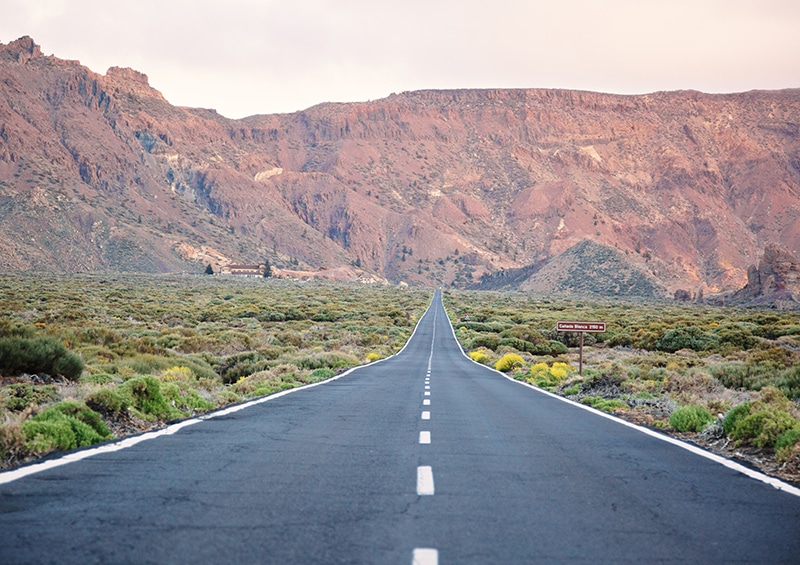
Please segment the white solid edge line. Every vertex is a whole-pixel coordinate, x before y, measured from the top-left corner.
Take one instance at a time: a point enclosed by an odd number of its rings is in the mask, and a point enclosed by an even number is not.
[[[800,489],[783,481],[747,467],[734,461],[705,450],[700,447],[630,422],[616,416],[577,402],[522,381],[517,380],[491,367],[476,362],[467,355],[458,340],[448,314],[446,318],[450,324],[452,334],[463,356],[471,362],[479,366],[494,372],[512,382],[531,389],[594,414],[608,419],[657,439],[679,447],[741,473],[751,478],[769,485],[776,489],[800,497]]]
[[[419,466],[417,469],[417,494],[420,496],[427,496],[434,495],[435,492],[433,475],[431,466]]]
[[[420,431],[419,438],[419,444],[431,444],[431,432],[429,431]]]
[[[413,550],[412,561],[412,565],[438,565],[438,550],[430,548],[416,548]]]
[[[111,453],[134,446],[139,443],[159,437],[173,434],[181,429],[195,424],[199,422],[234,413],[259,404],[273,400],[286,395],[329,383],[344,377],[359,369],[386,361],[401,354],[412,340],[424,318],[428,315],[434,304],[433,297],[428,307],[418,321],[411,335],[403,347],[395,354],[368,364],[353,367],[341,374],[322,381],[283,391],[247,402],[205,414],[169,425],[163,429],[146,432],[138,435],[128,437],[96,447],[92,447],[70,452],[60,457],[49,460],[31,464],[20,468],[0,473],[0,486],[25,477],[97,455]]]

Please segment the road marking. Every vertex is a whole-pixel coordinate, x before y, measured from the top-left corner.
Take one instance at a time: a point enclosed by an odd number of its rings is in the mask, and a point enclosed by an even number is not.
[[[417,548],[413,550],[412,565],[438,565],[438,550],[430,548]]]
[[[419,466],[417,470],[417,494],[420,496],[434,495],[434,482],[432,470],[432,467],[428,466]]]
[[[423,405],[430,405],[430,399],[424,399],[423,401]]]
[[[425,392],[424,393],[425,396],[430,396],[431,392],[430,394],[430,391],[427,391]]]
[[[425,385],[425,390],[430,390],[430,385]]]
[[[419,443],[422,444],[431,444],[431,432],[429,431],[420,431],[419,439]]]
[[[430,411],[423,411],[421,417],[422,420],[430,420]]]

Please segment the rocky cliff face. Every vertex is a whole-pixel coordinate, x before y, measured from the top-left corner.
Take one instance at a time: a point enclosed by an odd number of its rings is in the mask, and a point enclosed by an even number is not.
[[[758,266],[753,265],[748,269],[746,286],[732,295],[730,302],[756,306],[761,305],[773,306],[783,308],[797,308],[800,304],[800,262],[795,255],[786,249],[771,244],[766,248]]]
[[[154,271],[194,268],[202,262],[269,260],[274,266],[309,270],[346,265],[400,282],[468,285],[494,273],[543,263],[586,240],[617,250],[634,269],[653,279],[669,293],[681,288],[715,291],[739,288],[747,281],[747,270],[769,243],[800,250],[800,90],[719,95],[683,92],[628,96],[553,90],[481,90],[409,92],[369,103],[323,104],[298,113],[229,120],[210,110],[173,107],[147,83],[146,75],[127,69],[112,69],[100,76],[75,63],[43,56],[33,41],[25,37],[0,49],[0,268],[76,270],[127,269]]]

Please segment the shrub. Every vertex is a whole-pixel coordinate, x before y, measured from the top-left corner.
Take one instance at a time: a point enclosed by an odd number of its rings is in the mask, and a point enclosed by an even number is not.
[[[379,353],[373,352],[371,352],[366,355],[366,362],[371,363],[378,360],[382,358],[382,357]]]
[[[800,427],[795,427],[780,434],[777,439],[775,445],[778,461],[785,460],[792,449],[800,440]]]
[[[694,405],[680,407],[671,413],[669,420],[670,426],[679,432],[687,432],[691,431],[698,432],[703,430],[714,418],[707,410],[702,407]]]
[[[181,416],[186,416],[200,412],[204,412],[212,409],[215,407],[214,403],[201,397],[195,389],[184,390],[175,382],[168,382],[161,384],[160,389],[161,393],[167,404],[172,406],[174,410],[170,411],[170,417],[174,417],[175,410],[182,412]]]
[[[331,369],[325,367],[314,370],[311,374],[312,378],[321,380],[333,377],[336,373]]]
[[[83,371],[84,363],[78,355],[69,351],[57,338],[40,338],[28,339],[11,337],[9,338],[0,338],[0,373],[8,375],[18,375],[23,373],[59,375],[71,380],[77,380]]]
[[[553,340],[549,340],[550,355],[555,355],[566,354],[569,350],[566,345],[559,341]]]
[[[472,341],[470,345],[469,349],[476,349],[482,347],[494,351],[500,346],[501,339],[496,335],[477,335]]]
[[[155,377],[149,376],[136,377],[127,381],[122,385],[122,389],[129,394],[132,399],[132,405],[146,417],[152,417],[160,419],[165,419],[170,418],[173,414],[161,393],[159,381]]]
[[[119,414],[127,412],[132,402],[129,397],[117,390],[109,388],[104,388],[90,394],[85,401],[88,407],[101,413],[112,415]]]
[[[6,396],[5,405],[8,410],[15,411],[21,411],[29,407],[43,404],[54,401],[58,398],[58,388],[54,385],[41,385],[37,386],[27,383],[15,383],[5,387]]]
[[[730,437],[733,431],[741,420],[750,414],[751,406],[752,402],[745,402],[734,407],[727,413],[723,421],[723,431]]]
[[[765,387],[761,392],[761,396],[758,400],[738,406],[729,412],[723,423],[723,430],[738,443],[750,443],[758,447],[774,447],[779,436],[785,432],[800,426],[800,422],[789,413],[792,407],[792,402],[785,397],[780,391],[773,387]]]
[[[73,401],[65,401],[42,412],[22,424],[22,431],[26,437],[28,449],[35,453],[45,453],[56,449],[64,450],[91,445],[110,438],[111,434],[102,422],[99,415],[84,405]]]
[[[579,401],[583,404],[588,405],[594,408],[605,412],[612,413],[619,409],[625,409],[629,406],[619,399],[605,399],[601,397],[586,397]]]
[[[703,351],[711,349],[718,345],[718,339],[716,335],[705,332],[701,329],[695,326],[668,329],[661,339],[659,339],[655,346],[658,350],[670,352],[674,352],[683,349],[688,349],[696,351]]]
[[[100,385],[105,385],[110,384],[115,381],[115,376],[105,373],[100,373],[96,374],[83,376],[79,379],[81,383],[86,383]]]
[[[474,361],[478,363],[486,365],[490,362],[490,356],[484,351],[480,350],[476,350],[469,353],[469,357]]]
[[[500,358],[495,364],[495,369],[502,372],[508,372],[514,369],[524,366],[524,359],[520,355],[512,353],[507,353]]]

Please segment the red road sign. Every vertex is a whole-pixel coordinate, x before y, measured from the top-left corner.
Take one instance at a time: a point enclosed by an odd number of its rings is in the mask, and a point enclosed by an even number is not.
[[[572,321],[557,321],[557,331],[572,332],[606,332],[606,322],[594,322]]]

